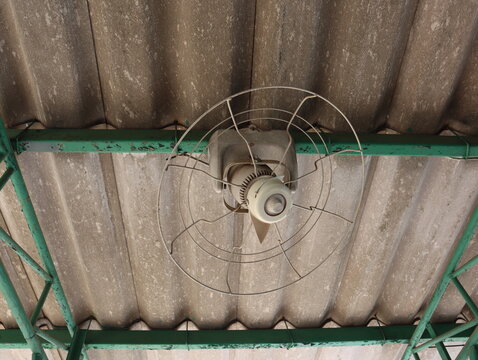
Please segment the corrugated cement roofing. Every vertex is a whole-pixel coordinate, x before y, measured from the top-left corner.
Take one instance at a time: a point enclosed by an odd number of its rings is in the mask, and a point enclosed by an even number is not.
[[[478,1],[431,0],[398,2],[293,1],[117,1],[113,4],[97,0],[64,2],[57,0],[42,2],[4,0],[0,5],[0,113],[10,127],[36,118],[46,127],[84,128],[103,123],[118,128],[158,128],[176,121],[187,125],[213,104],[238,91],[263,85],[289,85],[313,90],[329,98],[348,115],[358,132],[375,132],[385,127],[401,132],[436,134],[446,127],[467,134],[478,134]],[[214,293],[198,286],[176,269],[158,241],[156,197],[163,155],[101,154],[23,154],[19,159],[32,199],[77,322],[93,318],[105,327],[128,327],[140,320],[153,328],[174,328],[188,318],[201,328],[224,328],[237,321],[250,328],[271,328],[284,318],[296,327],[320,326],[330,319],[343,326],[364,325],[374,316],[389,324],[410,324],[419,316],[478,197],[478,162],[448,159],[380,157],[367,159],[365,196],[353,236],[309,278],[281,291],[258,297],[233,297]],[[240,350],[209,352],[120,352],[127,358],[185,357],[256,358],[397,358],[403,349],[397,346],[354,349]],[[31,311],[42,289],[40,280],[3,246],[0,257],[11,274],[26,308]],[[10,185],[0,195],[1,224],[27,249],[34,253],[32,242]],[[436,321],[454,321],[466,308],[455,290],[449,289],[437,312]],[[341,181],[342,190],[333,207],[357,201],[358,186]],[[333,158],[334,169],[340,174],[352,173],[358,164],[349,157]],[[44,320],[60,326],[64,321],[50,297],[44,309]],[[464,286],[478,300],[477,268],[463,275]],[[0,303],[0,321],[6,328],[16,326],[2,299]],[[321,125],[332,130],[344,130],[333,115],[324,112]],[[474,238],[464,260],[478,253],[478,238]],[[97,351],[93,358],[119,358],[119,353]],[[22,352],[5,352],[5,356],[21,358]],[[310,250],[312,255],[321,253],[323,244]],[[299,162],[313,161],[301,155]],[[198,260],[191,267],[205,266]],[[279,97],[278,104],[288,101]]]

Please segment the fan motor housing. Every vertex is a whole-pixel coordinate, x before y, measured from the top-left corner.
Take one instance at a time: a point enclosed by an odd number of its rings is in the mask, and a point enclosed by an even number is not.
[[[263,165],[255,166],[248,164],[246,165],[237,165],[231,168],[227,177],[228,181],[241,186],[230,186],[230,190],[237,202],[243,204],[247,207],[253,216],[259,220],[266,223],[275,223],[285,218],[292,204],[291,191],[272,171],[268,166]]]
[[[262,177],[272,177],[272,170],[267,166],[257,166],[256,169],[251,165],[238,165],[230,167],[226,179],[230,182],[234,184],[241,185],[239,186],[230,186],[230,190],[233,195],[235,199],[238,203],[247,203],[247,193],[251,184],[257,180]]]
[[[286,217],[292,205],[291,192],[289,188],[285,185],[277,177],[265,176],[259,178],[252,183],[247,192],[247,202],[249,210],[254,217],[265,223],[274,223],[280,221]]]
[[[291,181],[287,187],[293,192],[297,189],[295,180],[298,172],[297,161],[294,144],[285,130],[273,130],[263,131],[249,128],[239,129],[240,134],[234,129],[216,131],[211,137],[209,141],[209,170],[211,175],[219,179],[227,180],[234,166],[252,163],[250,153],[245,141],[246,140],[252,153],[258,168],[264,165],[270,169],[274,169],[274,175],[280,178],[285,182]],[[218,194],[223,190],[223,184],[221,181],[215,181],[214,188]],[[290,141],[292,141],[288,149],[287,147]]]

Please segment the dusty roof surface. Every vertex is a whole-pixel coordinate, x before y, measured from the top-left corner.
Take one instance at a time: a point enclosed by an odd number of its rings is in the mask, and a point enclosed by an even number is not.
[[[45,3],[7,0],[0,7],[1,33],[0,37],[1,79],[0,113],[11,124],[36,118],[47,127],[81,128],[105,122],[116,127],[160,127],[174,120],[189,122],[218,101],[238,91],[266,85],[290,85],[315,91],[335,102],[352,120],[358,131],[372,132],[385,126],[401,132],[434,133],[447,126],[469,133],[477,133],[478,95],[478,44],[476,40],[478,9],[476,0],[461,1],[459,5],[450,0],[358,2],[353,4],[347,1],[193,1],[138,1],[120,0],[113,3],[93,0],[67,2],[50,0]]]
[[[151,328],[173,328],[189,318],[200,328],[224,328],[236,320],[251,328],[270,328],[284,318],[297,327],[321,326],[330,319],[343,326],[366,325],[371,317],[376,317],[387,324],[411,324],[419,314],[434,288],[441,272],[476,200],[478,184],[478,163],[474,161],[394,157],[376,157],[368,160],[367,175],[367,194],[355,232],[326,262],[307,278],[285,289],[267,295],[237,298],[212,292],[192,282],[172,264],[159,240],[159,231],[156,216],[157,183],[163,155],[49,154],[23,153],[19,158],[39,218],[75,317],[79,324],[92,316],[104,327],[129,327],[141,318]],[[26,308],[31,312],[42,289],[42,281],[27,268],[21,265],[17,257],[2,247],[2,259],[13,277]],[[34,254],[33,245],[9,184],[0,195],[0,207],[7,229],[18,242]],[[436,321],[454,321],[460,313],[469,314],[456,290],[451,288],[447,292],[437,312]],[[335,225],[333,220],[325,218],[315,229],[316,246],[310,249],[310,257],[322,256],[327,242],[335,239],[323,236],[323,229]],[[476,300],[478,268],[463,274],[462,282]],[[44,307],[44,316],[57,326],[64,322],[51,298]],[[348,157],[334,157],[335,172],[351,172],[355,160]],[[199,257],[192,259],[188,266],[214,273],[215,269]],[[2,300],[0,313],[2,323],[9,328],[16,325]],[[465,256],[465,262],[478,252],[478,239],[476,235]],[[353,202],[357,192],[357,186],[345,183],[349,190],[342,197]],[[344,203],[338,200],[329,204],[332,209]],[[166,214],[177,222],[177,213]],[[213,211],[220,211],[223,203],[219,203]],[[236,220],[229,224],[233,232]],[[291,255],[291,262],[301,260]]]
[[[445,0],[360,2],[336,1],[242,1],[116,1],[114,5],[101,1],[6,1],[0,5],[0,113],[10,127],[36,118],[47,128],[84,128],[103,123],[118,128],[158,128],[176,121],[186,125],[215,103],[240,90],[267,85],[290,85],[315,91],[335,102],[350,118],[358,132],[375,132],[386,127],[403,133],[434,134],[445,128],[478,135],[478,0]],[[106,327],[128,327],[140,319],[152,328],[172,328],[190,318],[199,328],[224,328],[236,320],[251,328],[270,328],[284,318],[297,327],[320,326],[330,318],[342,326],[363,325],[376,315],[383,323],[412,324],[429,297],[472,208],[478,198],[478,162],[447,159],[401,158],[367,158],[366,193],[354,234],[312,276],[284,290],[259,297],[237,298],[211,292],[193,283],[175,268],[158,242],[156,211],[157,184],[164,159],[162,155],[35,154],[23,153],[19,159],[32,199],[76,320],[80,323],[91,317]],[[18,258],[1,246],[1,259],[11,273],[26,308],[31,312],[42,289],[40,279],[22,265]],[[10,185],[0,195],[1,223],[25,249],[35,252]],[[455,290],[449,290],[438,310],[437,321],[452,321],[463,311],[464,302]],[[303,358],[355,358],[354,348],[301,350]],[[342,191],[331,205],[336,208],[357,202],[358,187],[343,180]],[[396,358],[402,349],[387,345],[382,348],[362,348],[364,358]],[[209,353],[207,357],[261,358],[263,350],[231,351]],[[477,268],[463,275],[463,285],[478,300]],[[58,326],[63,321],[52,299],[48,299],[43,316]],[[348,157],[334,158],[336,172],[345,176],[357,165]],[[321,125],[332,130],[345,130],[329,112],[321,114]],[[2,299],[0,303],[0,322],[7,327],[16,326]],[[478,252],[478,238],[474,238],[465,260]],[[325,244],[319,243],[310,253],[319,256]],[[177,356],[191,358],[204,356],[193,352]],[[282,356],[296,358],[292,349]],[[191,267],[204,266],[198,260]],[[289,101],[279,97],[277,104]]]
[[[374,314],[385,323],[402,324],[412,323],[433,289],[439,276],[476,200],[478,184],[478,163],[474,161],[422,158],[378,157],[368,160],[366,198],[353,236],[343,240],[343,245],[312,274],[295,285],[263,296],[237,298],[209,291],[186,278],[169,259],[160,239],[157,217],[157,193],[163,155],[103,154],[44,154],[24,153],[18,157],[40,221],[76,319],[81,322],[92,316],[107,327],[126,327],[140,318],[153,328],[172,328],[189,318],[200,328],[223,328],[237,320],[251,328],[269,328],[284,318],[297,327],[319,326],[329,318],[342,325],[365,325]],[[335,157],[333,161],[337,180],[334,184],[340,196],[332,197],[327,206],[329,210],[344,208],[358,196],[358,184],[347,181],[357,162],[357,158]],[[33,252],[33,245],[10,183],[0,195],[2,214],[9,232],[21,244]],[[20,266],[17,258],[2,251],[7,266],[17,268],[18,284],[28,309],[32,309],[42,288],[42,280]],[[338,226],[334,217],[323,217],[314,228],[314,244],[307,248],[312,258],[319,257],[338,241],[332,236],[322,236],[331,226]],[[454,320],[462,310],[464,302],[456,292],[449,292],[439,310],[441,321]],[[199,250],[196,257],[189,258],[191,267],[205,268],[206,273],[215,274],[214,264],[203,262],[204,258]],[[49,301],[45,310],[48,318],[55,324],[62,324],[61,315]],[[472,270],[464,275],[463,283],[476,291],[476,273]],[[222,201],[211,201],[206,204],[216,213],[225,212]],[[1,311],[1,322],[12,327],[12,320],[7,311]],[[300,264],[300,252],[290,252],[291,262]],[[161,215],[170,217],[172,223],[179,221],[177,211]],[[220,224],[233,230],[239,220],[239,215],[234,221]],[[244,226],[245,241],[252,236],[250,227]],[[477,244],[473,243],[468,258],[477,252]],[[288,226],[293,226],[294,218],[287,218]],[[206,190],[210,182],[200,185]]]

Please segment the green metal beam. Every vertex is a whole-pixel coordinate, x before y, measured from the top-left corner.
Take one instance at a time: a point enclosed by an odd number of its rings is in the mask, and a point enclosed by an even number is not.
[[[471,350],[470,348],[470,360],[478,360],[478,344],[474,346],[473,346]]]
[[[14,318],[20,329],[18,332],[18,336],[22,338],[26,348],[30,348],[35,357],[43,360],[47,360],[47,358],[40,341],[36,336],[35,331],[28,318],[16,291],[2,262],[0,260],[0,290]],[[0,341],[2,341],[1,336]]]
[[[30,322],[31,322],[33,326],[36,322],[48,295],[51,288],[52,283],[51,281],[47,281],[46,280],[45,285],[39,298],[36,306],[30,318]]]
[[[2,143],[7,155],[5,160],[7,167],[12,168],[14,172],[11,177],[11,180],[26,221],[30,230],[37,249],[45,269],[52,279],[52,288],[62,313],[71,335],[73,336],[76,326],[73,316],[62,287],[55,267],[38,220],[36,215],[24,180],[19,166],[12,148],[10,140],[3,123],[0,118],[0,142]]]
[[[459,276],[470,269],[472,267],[477,264],[478,264],[478,255],[471,259],[466,263],[458,269],[454,271],[451,275],[451,277],[455,278]]]
[[[15,250],[18,255],[44,277],[47,283],[39,301],[39,305],[34,311],[32,321],[37,317],[41,307],[45,300],[49,289],[50,283],[61,312],[65,320],[70,338],[74,334],[77,328],[70,308],[61,284],[32,203],[9,137],[3,123],[0,118],[0,157],[5,163],[9,175],[7,179],[12,182],[17,198],[36,247],[44,269],[38,264],[2,230],[2,240]],[[46,356],[40,344],[39,335],[56,342],[56,340],[45,335],[40,330],[35,329],[27,317],[24,309],[6,272],[2,266],[0,270],[0,280],[1,290],[6,299],[9,306],[33,353],[32,358],[46,359]]]
[[[436,345],[437,350],[442,360],[451,360],[451,358],[443,342],[438,342]],[[438,336],[434,330],[432,325],[431,324],[427,324],[427,330],[431,336],[435,338]]]
[[[452,280],[455,286],[473,314],[476,320],[477,318],[478,320],[478,307],[474,302],[470,295],[468,294],[466,290],[457,278],[452,278]]]
[[[2,229],[0,227],[0,240],[4,242],[8,246],[26,263],[41,276],[45,281],[51,281],[51,277],[32,257],[17,243]]]
[[[17,153],[26,152],[120,153],[169,153],[184,132],[172,130],[71,130],[59,129],[37,130],[23,130],[9,129],[8,134],[13,147]],[[364,155],[403,156],[426,156],[459,157],[467,158],[478,157],[478,137],[407,135],[359,134]],[[323,133],[322,136],[331,154],[346,149],[357,149],[355,138],[352,134]],[[203,131],[190,131],[182,143],[179,152],[191,152],[205,134]],[[297,153],[312,154],[316,152],[309,140],[303,133],[293,133]],[[308,133],[317,145],[320,153],[326,153],[324,146],[316,133]],[[204,151],[207,145],[207,138],[194,150],[198,152]],[[342,154],[357,155],[356,151]]]
[[[465,360],[470,357],[471,357],[470,352],[474,350],[473,348],[478,344],[478,326],[470,336],[458,355],[457,354],[456,360]]]
[[[85,349],[84,345],[88,331],[83,331],[78,328],[73,338],[71,346],[70,346],[66,360],[80,360],[82,355],[82,351],[86,350]]]
[[[473,212],[470,217],[467,224],[447,266],[437,286],[429,303],[426,308],[402,358],[404,360],[408,360],[415,350],[415,347],[422,338],[424,331],[440,301],[445,292],[448,285],[453,277],[452,275],[461,259],[468,245],[478,228],[478,205],[476,205]],[[423,346],[419,346],[421,349]]]
[[[50,333],[40,329],[36,328],[35,333],[41,338],[45,340],[51,344],[56,348],[62,349],[64,350],[68,350],[68,346],[64,343],[57,339]]]
[[[89,349],[218,349],[263,348],[313,347],[332,346],[380,345],[391,344],[406,344],[417,326],[409,326],[390,326],[300,329],[280,330],[211,330],[189,331],[163,330],[138,331],[130,330],[79,330],[78,336],[84,336],[84,348]],[[29,348],[20,331],[16,330],[0,330],[0,348]],[[66,329],[46,330],[42,332],[70,347],[71,337]],[[433,327],[438,336],[457,327],[457,324],[434,324]],[[472,330],[467,330],[448,339],[449,342],[464,342],[471,334]],[[40,339],[44,348],[55,348],[55,345],[45,340]],[[423,339],[428,340],[432,337],[425,331]]]
[[[446,332],[436,336],[413,349],[413,352],[419,352],[429,347],[444,341],[448,341],[448,339],[452,337],[456,334],[472,328],[476,327],[478,323],[478,319],[473,319],[472,321],[465,323],[461,324],[458,326]]]
[[[3,175],[0,178],[0,190],[4,187],[10,178],[14,171],[10,168],[7,168]]]

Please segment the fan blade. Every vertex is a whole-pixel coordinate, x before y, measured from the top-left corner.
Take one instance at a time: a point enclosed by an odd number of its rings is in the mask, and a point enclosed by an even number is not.
[[[258,238],[261,244],[263,242],[268,232],[270,225],[270,224],[262,222],[253,216],[249,213],[253,225]]]

